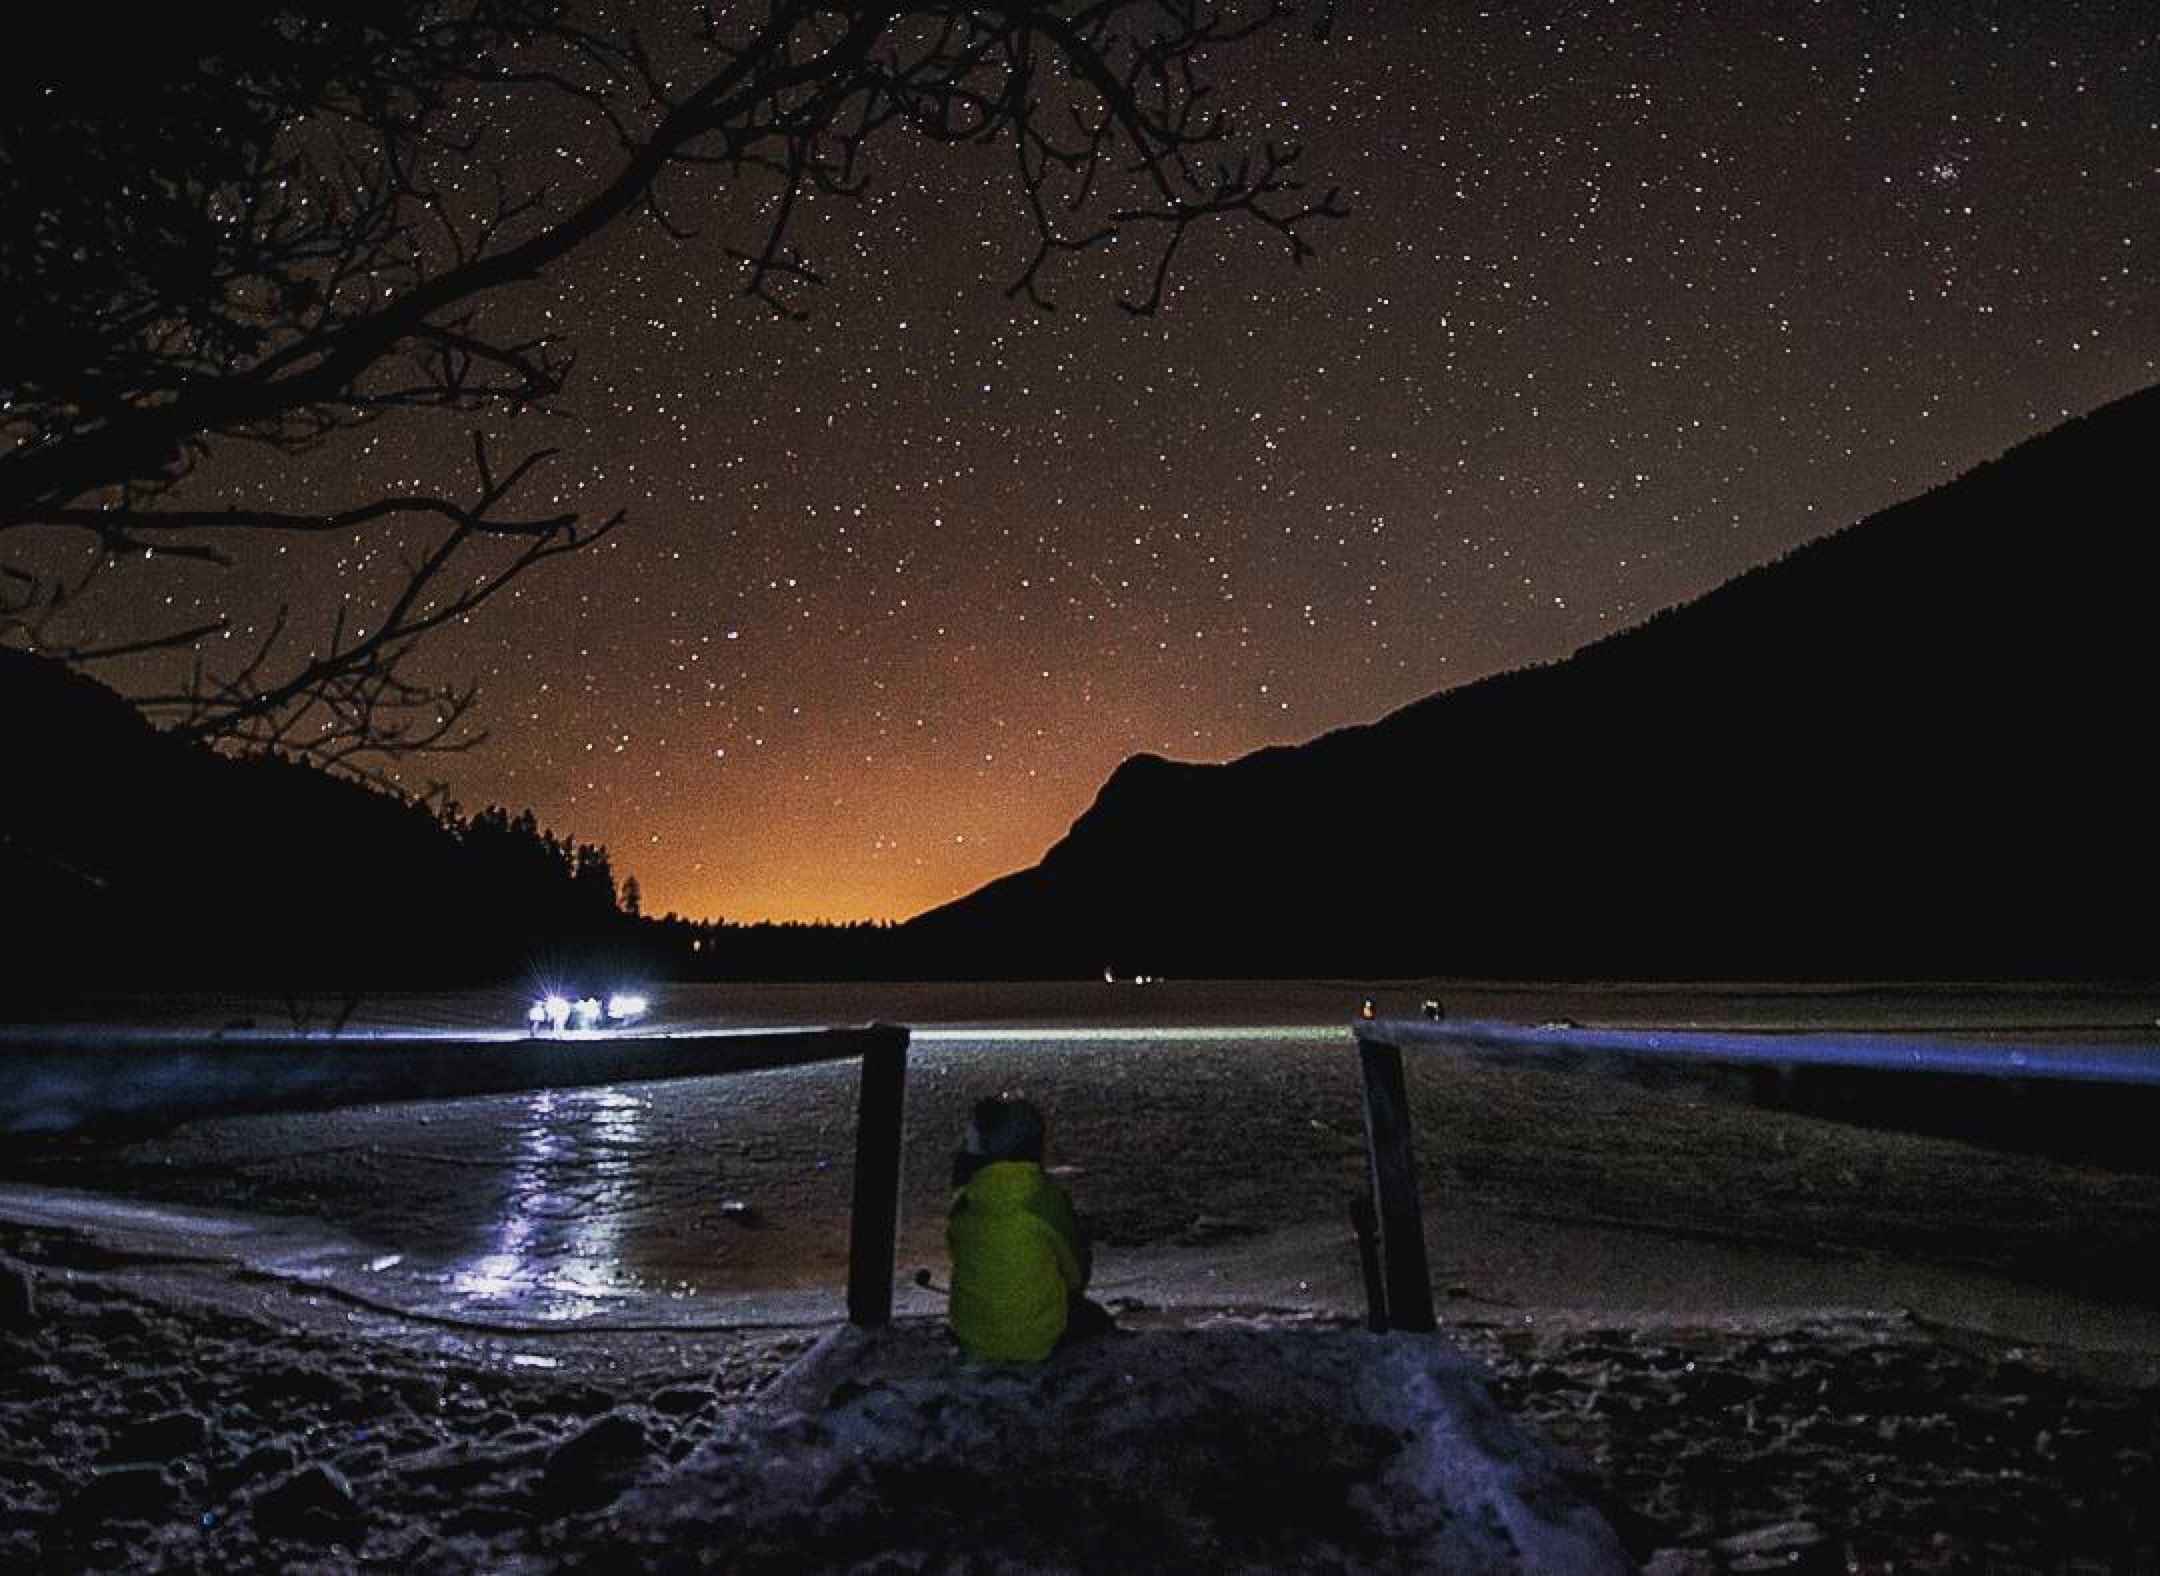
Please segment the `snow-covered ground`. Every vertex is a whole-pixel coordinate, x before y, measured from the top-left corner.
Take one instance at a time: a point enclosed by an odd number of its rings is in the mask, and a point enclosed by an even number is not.
[[[288,1488],[329,1506],[292,1535],[334,1532],[353,1550],[402,1559],[436,1536],[561,1542],[540,1487],[551,1453],[609,1414],[629,1419],[580,1448],[663,1468],[840,1315],[855,1074],[832,1065],[695,1081],[207,1121],[127,1141],[76,1139],[10,1149],[0,1168],[0,1220],[43,1311],[9,1337],[22,1379],[0,1382],[8,1438],[33,1441],[0,1463],[15,1553],[122,1564],[84,1508],[118,1495],[187,1565],[285,1548],[278,1510],[257,1530],[254,1500],[320,1461],[345,1479]],[[1446,1332],[1494,1368],[1503,1398],[1605,1471],[1638,1554],[1665,1545],[1729,1563],[1755,1556],[1720,1539],[1784,1538],[1809,1559],[1856,1551],[1949,1569],[1959,1550],[2152,1557],[2160,1489],[2148,1440],[2160,1376],[2160,1178],[1838,1125],[1547,1071],[1420,1055],[1410,1063],[1430,1252]],[[1345,1203],[1362,1176],[1363,1124],[1346,1020],[1363,994],[1409,1013],[1434,986],[778,987],[662,998],[680,1021],[913,1022],[900,1267],[902,1316],[934,1322],[938,1305],[907,1274],[939,1264],[947,1157],[976,1096],[1023,1091],[1050,1113],[1052,1158],[1098,1235],[1099,1294],[1130,1328],[1171,1332],[1231,1323],[1296,1334],[1354,1324],[1363,1304]],[[1450,1010],[1534,1022],[1893,1028],[2150,1041],[2151,1000],[2074,992],[1480,992],[1455,988]],[[382,1022],[481,1023],[499,1003],[364,1003]],[[127,1429],[179,1410],[158,1470],[103,1487],[130,1462]],[[2052,1483],[2090,1508],[2082,1521],[2001,1513]]]

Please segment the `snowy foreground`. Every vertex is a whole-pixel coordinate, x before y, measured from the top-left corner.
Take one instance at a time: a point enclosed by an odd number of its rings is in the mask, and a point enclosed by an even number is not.
[[[682,1549],[710,1550],[714,1565],[893,1564],[903,1569],[1084,1567],[1103,1570],[1374,1566],[1400,1569],[1622,1571],[1629,1564],[1611,1527],[1568,1486],[1541,1448],[1495,1405],[1473,1365],[1436,1338],[1223,1329],[1116,1334],[1034,1368],[991,1367],[958,1359],[940,1329],[920,1328],[831,1334],[769,1390],[734,1413],[673,1472],[629,1493],[609,1519],[616,1543],[657,1560]]]
[[[1612,1552],[1581,1502],[1597,1504],[1634,1558],[1659,1571],[2036,1568],[2152,1569],[2160,1541],[2155,1382],[1886,1315],[1694,1327],[1541,1329],[1473,1319],[1450,1332],[1549,1456],[1523,1459],[1520,1432],[1483,1403],[1447,1413],[1460,1371],[1445,1350],[1301,1323],[1212,1320],[1191,1331],[1119,1337],[1026,1374],[973,1369],[920,1323],[868,1344],[851,1333],[562,1334],[544,1343],[399,1325],[334,1302],[159,1266],[127,1266],[60,1239],[12,1237],[0,1276],[0,1569],[344,1570],[360,1563],[449,1571],[570,1568],[850,1569],[894,1554],[896,1569],[1424,1568],[1439,1553],[1511,1569],[1510,1548],[1569,1555],[1530,1569],[1596,1569]],[[1467,1416],[1493,1469],[1447,1470]],[[1512,1504],[1537,1513],[1450,1522],[1446,1507]]]
[[[1506,1487],[1561,1536],[1591,1506],[1633,1560],[1661,1571],[2160,1567],[2160,1178],[1478,1061],[1420,1058],[1409,1068],[1431,1258],[1447,1346],[1374,1342],[1357,1331],[1361,1294],[1343,1203],[1362,1174],[1362,1123],[1336,986],[1314,985],[1247,1021],[1250,991],[1117,996],[1185,1027],[1075,1028],[1073,1002],[891,1000],[848,1012],[806,991],[799,1020],[881,1017],[934,1024],[911,1059],[898,1332],[866,1346],[836,1329],[845,1244],[852,1073],[834,1066],[678,1083],[194,1122],[169,1131],[11,1147],[0,1158],[0,1569],[534,1569],[655,1564],[842,1569],[892,1553],[901,1566],[1396,1568],[1483,1558],[1445,1540],[1482,1528],[1500,1567],[1528,1549],[1488,1491]],[[1051,1113],[1053,1161],[1098,1235],[1099,1295],[1133,1334],[1018,1377],[958,1362],[909,1271],[940,1263],[944,1160],[970,1100],[997,1087],[1025,1091]],[[1680,998],[1668,995],[1503,1003],[1518,1020],[1736,1022],[1774,1015],[1895,1026],[1944,1018],[1939,1000]],[[1435,1462],[1449,1426],[1418,1398],[1455,1385],[1454,1350],[1478,1365],[1492,1398],[1494,1478],[1465,1488]],[[2042,1021],[2089,1036],[2105,1013],[2150,1024],[2152,1004],[2059,998],[1958,1004],[1962,1026]]]

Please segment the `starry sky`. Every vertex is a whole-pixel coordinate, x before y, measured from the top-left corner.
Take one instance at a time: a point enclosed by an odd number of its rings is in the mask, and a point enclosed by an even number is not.
[[[718,244],[628,223],[504,308],[563,332],[580,357],[561,415],[508,423],[502,439],[563,449],[536,494],[631,518],[592,551],[546,566],[431,647],[430,672],[481,681],[481,748],[404,768],[466,804],[531,805],[546,825],[608,846],[652,912],[733,918],[902,918],[1037,858],[1133,751],[1212,761],[1356,722],[1501,668],[1557,657],[2160,376],[2160,18],[2149,2],[1346,4],[1328,44],[1293,33],[1253,47],[1218,80],[1251,131],[1301,140],[1309,180],[1339,187],[1353,215],[1312,231],[1320,256],[1298,267],[1262,232],[1225,229],[1191,244],[1162,315],[1133,319],[1113,299],[1143,286],[1147,250],[1126,244],[1066,265],[1048,317],[1002,293],[1027,256],[1007,159],[895,140],[875,160],[868,204],[814,203],[796,237],[832,278],[796,324],[749,300]],[[451,484],[463,463],[464,428],[422,419],[378,425],[298,474],[242,460],[211,479],[265,496],[342,498],[371,483]],[[171,609],[233,611],[243,634],[267,615],[264,586],[306,610],[364,590],[385,549],[357,542],[247,578],[186,571],[162,585]],[[591,139],[514,123],[516,170],[585,178]],[[732,194],[714,184],[682,199],[686,217],[724,227]]]

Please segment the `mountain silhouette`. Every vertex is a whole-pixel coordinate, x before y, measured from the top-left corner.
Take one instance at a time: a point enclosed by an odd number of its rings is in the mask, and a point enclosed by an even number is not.
[[[1162,972],[1243,975],[1312,972],[1671,978],[2154,978],[2155,781],[2144,756],[2155,715],[2158,387],[2055,429],[1917,499],[1895,506],[1560,661],[1498,675],[1426,698],[1374,722],[1212,766],[1133,756],[1041,862],[908,922],[899,939],[912,953],[989,973]]]
[[[275,755],[227,756],[154,730],[126,700],[95,681],[31,654],[0,648],[0,707],[14,745],[0,774],[0,900],[10,934],[8,978],[34,988],[9,990],[0,1017],[36,1016],[69,993],[243,983],[279,988],[341,989],[528,978],[563,956],[621,944],[629,937],[603,849],[576,847],[498,809],[457,817]]]

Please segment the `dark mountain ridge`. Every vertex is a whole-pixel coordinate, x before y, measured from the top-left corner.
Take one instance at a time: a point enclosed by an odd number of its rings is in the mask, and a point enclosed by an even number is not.
[[[2160,387],[2041,435],[1960,477],[1551,664],[1511,671],[1423,699],[1371,723],[1213,766],[1131,757],[1043,861],[909,922],[903,945],[987,973],[1347,971],[1617,977],[2153,977],[2159,970],[2146,900],[2156,872],[2152,795],[2140,778],[2157,674],[2152,595],[2160,552],[2150,456],[2160,441]]]
[[[624,947],[632,939],[603,849],[574,846],[500,810],[447,818],[422,805],[275,755],[227,756],[154,730],[128,702],[99,683],[31,654],[0,648],[0,719],[14,745],[0,771],[0,905],[10,933],[0,1017],[35,1015],[68,996],[157,987],[232,985],[327,990],[532,979],[565,959]]]

